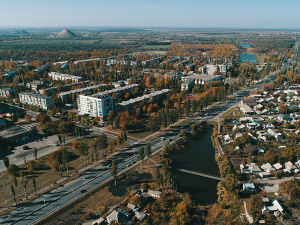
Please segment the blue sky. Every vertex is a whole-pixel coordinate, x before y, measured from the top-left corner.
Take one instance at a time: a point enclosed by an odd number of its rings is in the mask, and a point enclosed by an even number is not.
[[[300,10],[300,0],[294,0],[218,0],[121,0],[19,0],[0,0],[0,27],[14,26],[23,27],[49,27],[58,26],[62,27],[75,26],[123,26],[182,27],[221,28],[300,28],[300,13],[296,12]]]

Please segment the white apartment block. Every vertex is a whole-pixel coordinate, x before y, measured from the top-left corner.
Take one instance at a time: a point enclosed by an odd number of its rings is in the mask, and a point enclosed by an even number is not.
[[[81,81],[82,81],[82,77],[70,75],[69,74],[65,74],[54,72],[49,72],[48,75],[50,77],[54,80],[59,80],[63,81],[70,80],[73,82],[71,83],[77,83]]]
[[[39,107],[45,110],[51,110],[54,106],[54,99],[51,97],[49,97],[38,94],[26,92],[22,92],[24,93],[19,93],[19,98],[21,103],[22,102],[24,104],[34,105]]]
[[[0,96],[7,98],[8,97],[14,93],[16,92],[16,90],[8,88],[2,87],[0,87]]]
[[[79,96],[78,101],[78,111],[80,115],[88,114],[93,117],[97,116],[101,118],[106,118],[109,114],[110,111],[113,111],[113,101],[112,96],[109,96],[104,94],[102,95],[98,95],[97,97],[82,95]]]

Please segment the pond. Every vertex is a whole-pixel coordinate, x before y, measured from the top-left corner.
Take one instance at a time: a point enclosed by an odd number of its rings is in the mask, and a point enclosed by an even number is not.
[[[239,43],[239,45],[240,45],[244,48],[249,48],[250,46],[250,44],[243,43]]]
[[[257,59],[255,55],[251,54],[241,54],[239,55],[240,57],[241,62],[246,63],[248,60],[249,58],[249,63],[256,63],[257,61]]]
[[[196,138],[190,141],[188,145],[184,150],[176,151],[172,152],[171,157],[173,161],[173,166],[176,167],[206,173],[212,175],[219,176],[219,171],[218,166],[215,160],[215,150],[211,141],[211,137],[213,130],[210,126],[206,132],[200,135]],[[214,204],[217,200],[217,187],[218,181],[207,178],[197,176],[180,172],[174,172],[176,182],[178,183],[180,192],[189,192],[192,196],[199,204],[203,205]]]

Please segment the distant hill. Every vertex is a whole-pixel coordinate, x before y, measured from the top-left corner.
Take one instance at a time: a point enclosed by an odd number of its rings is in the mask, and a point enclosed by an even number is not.
[[[64,30],[60,32],[60,33],[56,35],[52,35],[48,36],[48,38],[52,38],[65,39],[73,39],[77,37],[79,37],[79,35],[67,29],[64,29]]]

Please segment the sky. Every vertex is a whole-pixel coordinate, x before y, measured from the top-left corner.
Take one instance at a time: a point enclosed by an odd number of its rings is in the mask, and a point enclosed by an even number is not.
[[[4,0],[0,0],[0,27],[61,27],[84,26],[121,26],[130,27],[174,27],[217,28],[273,28],[296,29],[300,28],[300,13],[298,12],[300,8],[300,0],[206,0],[107,0]]]

